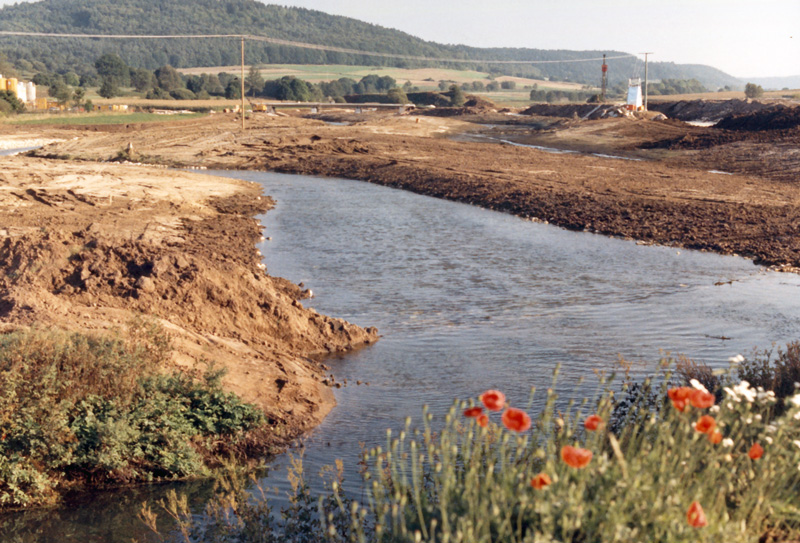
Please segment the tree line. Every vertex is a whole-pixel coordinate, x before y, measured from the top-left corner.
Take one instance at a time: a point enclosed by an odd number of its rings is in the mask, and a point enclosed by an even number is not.
[[[62,74],[51,72],[39,72],[31,79],[36,85],[48,88],[48,94],[62,104],[84,105],[85,88],[96,87],[101,97],[108,98],[124,95],[130,88],[150,99],[202,100],[214,98],[241,99],[242,82],[240,76],[224,72],[217,74],[184,75],[172,66],[164,65],[153,70],[131,67],[117,54],[107,53],[97,59],[94,64],[96,75],[79,75],[73,71]],[[419,90],[408,81],[401,88],[393,77],[370,74],[357,81],[346,77],[327,82],[313,83],[292,76],[286,76],[273,80],[265,80],[261,74],[259,66],[251,66],[244,81],[245,96],[291,101],[316,101],[331,100],[344,102],[344,96],[379,93],[388,96],[391,102],[400,103],[406,102],[406,92]]]

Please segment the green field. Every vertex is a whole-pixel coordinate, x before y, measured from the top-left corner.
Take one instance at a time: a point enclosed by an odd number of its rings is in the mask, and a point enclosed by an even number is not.
[[[476,81],[487,83],[491,80],[491,75],[485,72],[436,68],[407,69],[390,67],[339,65],[304,65],[270,64],[262,66],[260,72],[265,79],[278,79],[285,76],[295,76],[310,82],[330,81],[345,77],[357,80],[371,74],[393,77],[400,85],[408,81],[422,90],[438,90],[438,81],[442,80],[461,84]],[[583,86],[576,83],[550,81],[508,76],[499,76],[494,79],[499,82],[506,81],[515,81],[518,88],[537,84],[539,88],[557,90],[578,90]],[[241,70],[240,66],[186,68],[179,71],[185,74],[199,74],[203,73],[216,74],[223,72],[239,74]],[[249,71],[249,65],[244,68]]]
[[[201,113],[166,115],[147,113],[106,113],[100,114],[88,113],[86,114],[66,114],[26,115],[18,116],[4,120],[4,123],[20,125],[109,125],[135,123],[160,122],[197,118],[206,115]]]

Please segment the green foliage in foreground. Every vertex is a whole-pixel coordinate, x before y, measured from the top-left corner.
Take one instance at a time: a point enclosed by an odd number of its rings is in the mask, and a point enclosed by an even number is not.
[[[25,105],[17,98],[15,94],[10,91],[4,90],[0,90],[0,116],[12,113],[17,113],[25,110]]]
[[[17,117],[7,122],[11,124],[28,125],[108,125],[153,122],[158,122],[173,121],[177,119],[183,120],[201,117],[205,115],[204,113],[191,113],[171,115],[164,115],[148,113],[120,113],[116,114],[102,114],[98,115],[94,114],[78,115],[60,115],[50,116],[43,118],[36,118],[28,119]]]
[[[105,338],[55,331],[32,330],[17,332],[0,337],[0,507],[22,507],[56,502],[59,491],[81,483],[116,484],[207,475],[215,453],[233,451],[246,437],[245,432],[264,425],[262,412],[220,389],[221,372],[209,371],[200,383],[180,373],[164,374],[162,368],[169,355],[169,342],[158,327],[141,323],[134,325],[125,337]]]
[[[388,433],[386,448],[373,449],[364,459],[365,504],[345,500],[335,482],[318,502],[316,516],[304,485],[295,485],[295,497],[282,525],[276,521],[265,498],[248,497],[241,486],[226,484],[200,524],[193,521],[185,502],[174,496],[161,506],[179,521],[183,541],[282,542],[290,529],[293,542],[441,542],[464,543],[515,542],[750,542],[760,540],[796,540],[800,533],[800,394],[796,389],[781,401],[775,394],[733,379],[734,371],[716,392],[716,406],[678,410],[668,398],[669,375],[656,384],[646,382],[623,391],[620,401],[609,388],[596,399],[559,411],[556,393],[548,389],[544,405],[529,431],[518,433],[506,429],[494,413],[485,428],[462,414],[475,401],[457,403],[441,423],[425,412],[421,429],[407,425],[399,434]],[[583,447],[593,454],[586,467],[571,467],[561,455],[563,446]],[[703,416],[712,417],[720,434],[715,441],[693,426]],[[687,514],[695,501],[704,510],[705,526],[691,526]],[[597,413],[606,422],[592,432],[585,423],[588,415]],[[546,475],[550,484],[535,489],[531,483],[540,474]],[[749,453],[756,442],[765,450],[759,459]],[[154,526],[153,511],[146,508],[142,518]]]

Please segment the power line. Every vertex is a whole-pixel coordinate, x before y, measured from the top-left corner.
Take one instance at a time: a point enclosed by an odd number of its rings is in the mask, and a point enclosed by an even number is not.
[[[429,57],[367,51],[307,43],[260,36],[236,34],[201,34],[179,35],[121,35],[50,33],[7,31],[0,31],[0,36],[45,37],[69,38],[112,39],[203,39],[207,38],[216,39],[243,39],[247,40],[301,48],[358,55],[407,60],[442,62],[468,63],[505,64],[548,64],[589,62],[602,61],[603,57],[576,59],[550,60],[508,60]],[[637,58],[631,54],[610,57],[606,60],[629,58]]]

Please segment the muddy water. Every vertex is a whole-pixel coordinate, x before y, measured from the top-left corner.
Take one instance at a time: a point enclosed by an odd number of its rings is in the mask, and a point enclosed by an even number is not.
[[[563,395],[582,398],[593,389],[593,370],[612,370],[620,356],[634,363],[634,372],[648,373],[665,352],[685,355],[716,367],[727,367],[729,356],[800,338],[800,276],[765,271],[742,258],[652,246],[585,233],[573,232],[466,205],[354,181],[320,179],[264,173],[236,173],[236,177],[261,182],[278,206],[261,218],[272,240],[260,244],[269,273],[304,283],[316,296],[305,303],[321,312],[379,328],[383,336],[376,345],[331,362],[335,375],[350,384],[337,392],[338,406],[305,443],[306,464],[317,467],[341,456],[352,466],[362,444],[383,444],[385,428],[398,428],[407,414],[418,419],[423,403],[443,413],[455,399],[475,396],[487,388],[500,388],[517,404],[526,402],[530,387],[545,388],[557,363],[562,366],[559,388]]]
[[[556,364],[563,366],[558,388],[563,395],[579,397],[591,392],[594,369],[612,370],[619,356],[634,363],[636,373],[651,371],[664,350],[722,367],[732,355],[800,338],[800,276],[766,272],[745,259],[660,247],[641,246],[632,242],[564,230],[469,206],[359,182],[251,172],[208,172],[261,182],[278,206],[261,218],[271,239],[260,244],[269,273],[304,283],[316,296],[303,302],[323,313],[340,316],[358,324],[379,327],[383,336],[376,345],[328,362],[338,379],[349,383],[337,392],[338,407],[305,441],[305,467],[313,482],[320,467],[343,457],[352,482],[361,442],[369,446],[383,444],[385,428],[398,428],[407,414],[418,420],[423,403],[441,414],[455,398],[473,397],[489,387],[503,389],[514,403],[525,403],[531,386],[546,387]],[[65,509],[0,518],[0,533],[26,534],[27,541],[144,541],[146,533],[134,518],[142,500],[163,495],[164,487],[86,496]],[[286,457],[276,462],[277,471],[264,482],[284,495]],[[200,510],[210,486],[197,484],[182,487]]]

